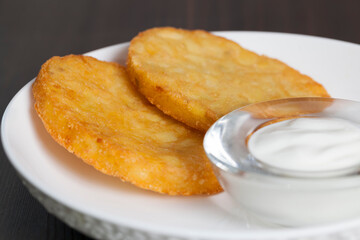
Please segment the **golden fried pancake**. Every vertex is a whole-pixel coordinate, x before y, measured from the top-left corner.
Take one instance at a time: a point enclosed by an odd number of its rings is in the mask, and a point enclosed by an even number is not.
[[[302,74],[278,60],[259,55],[243,48],[234,42],[221,37],[215,36],[205,31],[199,30],[192,31],[166,27],[151,29],[141,33],[132,40],[129,49],[127,64],[127,70],[131,79],[139,90],[150,102],[154,104],[165,113],[186,124],[199,130],[206,131],[217,119],[235,109],[251,103],[281,98],[317,96],[324,97],[329,96],[325,89],[319,84],[307,76]]]
[[[124,68],[116,63],[103,62],[90,57],[70,55],[65,57],[53,57],[44,64],[33,86],[33,93],[35,100],[35,109],[42,120],[47,130],[56,141],[70,151],[103,173],[118,177],[139,187],[173,195],[211,194],[219,192],[221,188],[204,153],[202,146],[203,135],[195,131],[165,115],[152,105],[135,90],[128,78]]]

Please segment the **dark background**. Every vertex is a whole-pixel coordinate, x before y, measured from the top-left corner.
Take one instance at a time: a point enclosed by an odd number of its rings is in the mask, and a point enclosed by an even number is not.
[[[172,26],[190,29],[221,30],[244,30],[298,33],[338,39],[360,44],[360,1],[356,0],[220,0],[153,0],[102,0],[76,0],[72,1],[60,0],[0,0],[0,108],[1,116],[7,105],[16,92],[37,74],[42,63],[53,55],[79,54],[110,45],[128,41],[140,31],[157,26]],[[1,148],[0,156],[0,239],[58,239],[90,239],[70,228],[45,211],[39,203],[32,198],[19,179]]]

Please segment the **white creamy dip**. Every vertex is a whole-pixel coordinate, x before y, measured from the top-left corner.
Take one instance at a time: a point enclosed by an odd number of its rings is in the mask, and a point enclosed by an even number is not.
[[[248,148],[251,154],[259,161],[269,166],[281,169],[295,171],[306,171],[310,172],[339,170],[354,167],[360,165],[360,127],[352,122],[338,118],[297,118],[276,123],[269,125],[258,130],[250,138],[248,144]]]

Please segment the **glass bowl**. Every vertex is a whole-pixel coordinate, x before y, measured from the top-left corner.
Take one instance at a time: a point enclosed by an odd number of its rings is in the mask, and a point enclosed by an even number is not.
[[[213,165],[218,178],[225,191],[230,195],[240,208],[245,208],[253,215],[269,222],[285,226],[301,226],[326,223],[353,218],[360,216],[360,177],[359,172],[360,166],[338,170],[313,172],[290,171],[279,169],[263,164],[252,156],[247,147],[247,142],[253,132],[267,124],[285,119],[304,117],[328,118],[330,117],[344,119],[360,126],[360,103],[352,101],[332,98],[291,98],[251,104],[236,110],[219,119],[207,132],[204,139],[204,148],[207,155]]]

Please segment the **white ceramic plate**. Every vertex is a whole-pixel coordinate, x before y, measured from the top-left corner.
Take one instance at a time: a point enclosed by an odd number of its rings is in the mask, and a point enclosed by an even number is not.
[[[33,107],[30,82],[15,96],[5,111],[2,121],[1,135],[3,144],[9,159],[33,195],[51,212],[73,227],[93,237],[105,239],[295,239],[347,239],[360,234],[360,218],[328,225],[299,228],[288,228],[276,227],[256,220],[241,209],[236,210],[225,193],[209,197],[176,197],[166,196],[139,189],[118,179],[101,174],[58,145],[45,130]],[[360,45],[322,38],[289,34],[254,32],[217,32],[216,34],[229,38],[256,52],[280,59],[305,74],[309,75],[324,85],[332,96],[360,101]],[[126,59],[128,42],[94,51],[87,54],[101,60],[114,61],[124,64]],[[233,213],[237,211],[237,218]]]

